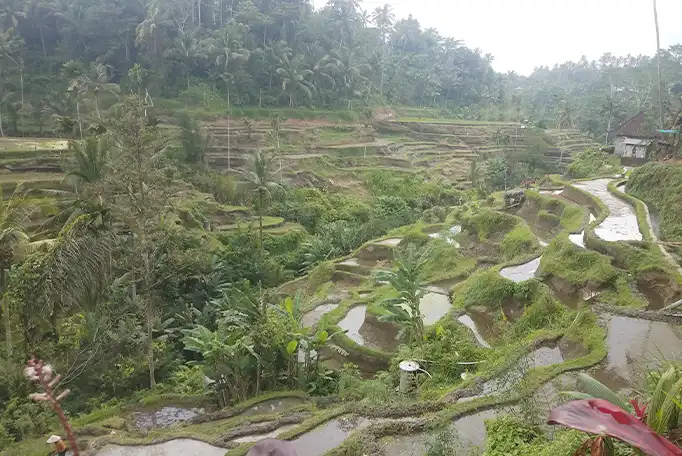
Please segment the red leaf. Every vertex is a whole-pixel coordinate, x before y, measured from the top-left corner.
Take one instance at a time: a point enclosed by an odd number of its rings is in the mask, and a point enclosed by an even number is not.
[[[589,433],[617,438],[650,455],[661,456],[682,456],[682,450],[655,432],[636,417],[607,401],[600,399],[591,399],[573,401],[554,409],[550,413],[547,423],[551,425],[558,424]]]
[[[644,403],[643,406],[640,407],[639,403],[637,399],[634,399],[630,400],[630,402],[631,406],[632,404],[635,411],[635,415],[640,419],[641,422],[646,416],[646,411],[648,404]]]

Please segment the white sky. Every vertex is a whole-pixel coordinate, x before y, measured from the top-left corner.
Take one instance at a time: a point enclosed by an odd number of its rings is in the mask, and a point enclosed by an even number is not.
[[[656,47],[652,0],[364,0],[360,6],[369,11],[387,2],[392,5],[397,19],[406,18],[410,13],[419,21],[423,28],[434,27],[443,35],[463,40],[467,46],[479,49],[494,56],[493,67],[499,71],[515,71],[526,76],[538,65],[552,65],[570,60],[576,61],[584,54],[591,60],[599,58],[606,51],[618,56],[643,54],[654,55]],[[682,0],[658,0],[658,10],[662,47],[682,42],[682,28],[679,24],[682,17]],[[323,4],[323,0],[315,0],[315,6]]]

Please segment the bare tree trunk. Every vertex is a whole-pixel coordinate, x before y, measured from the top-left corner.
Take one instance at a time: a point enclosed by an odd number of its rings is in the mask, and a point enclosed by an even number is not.
[[[20,79],[21,101],[21,119],[22,137],[23,135],[23,131],[25,126],[24,121],[24,114],[25,110],[24,99],[24,88],[23,67],[24,65],[23,58],[24,57],[20,57]]]
[[[653,6],[655,25],[656,32],[657,50],[657,69],[658,87],[659,109],[659,128],[664,129],[663,120],[662,90],[661,71],[661,60],[660,37],[659,24],[658,20],[657,9],[657,0],[653,0]]]
[[[228,106],[228,117],[227,119],[228,137],[227,162],[228,164],[228,171],[231,170],[231,152],[230,148],[231,142],[231,136],[230,119],[231,115],[230,110],[230,92],[228,88],[227,100]]]
[[[0,136],[5,137],[4,132],[2,124],[3,124],[2,115],[2,105],[0,102]],[[2,80],[1,71],[1,66],[0,68],[0,84]],[[0,92],[0,96],[1,98],[2,93],[1,89]]]
[[[79,103],[77,100],[76,104],[77,110],[78,126],[79,124],[80,139],[83,139],[83,135],[82,124],[80,114]]]
[[[7,272],[4,268],[0,270],[0,296],[2,296],[3,312],[3,318],[5,321],[5,336],[6,342],[7,360],[9,365],[11,359],[12,351],[11,324],[9,308],[9,302],[4,296],[6,281],[6,276]]]

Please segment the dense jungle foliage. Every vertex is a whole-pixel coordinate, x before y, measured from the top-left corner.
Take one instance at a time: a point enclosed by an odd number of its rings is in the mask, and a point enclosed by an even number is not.
[[[491,69],[492,56],[467,47],[461,40],[441,36],[435,29],[423,29],[414,17],[397,18],[389,4],[366,11],[358,0],[333,0],[314,10],[309,0],[216,0],[208,1],[176,0],[132,1],[67,0],[58,2],[11,0],[2,3],[0,15],[0,55],[3,63],[0,78],[2,124],[9,133],[34,133],[55,128],[66,134],[76,134],[76,119],[112,103],[114,92],[146,94],[160,107],[172,110],[182,106],[196,107],[204,115],[224,114],[228,106],[258,116],[254,107],[276,107],[356,110],[379,104],[438,108],[443,115],[482,120],[527,120],[544,127],[578,128],[603,139],[606,131],[642,110],[652,122],[656,119],[658,95],[654,59],[644,56],[616,57],[607,53],[597,61],[568,62],[553,68],[541,67],[527,77],[513,73],[499,74]],[[674,123],[679,106],[678,91],[682,57],[679,44],[661,52],[665,121]],[[288,110],[287,115],[297,117],[315,115],[304,110]]]

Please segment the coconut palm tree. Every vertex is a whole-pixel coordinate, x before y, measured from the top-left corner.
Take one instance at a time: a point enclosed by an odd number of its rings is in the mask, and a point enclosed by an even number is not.
[[[381,33],[382,39],[381,62],[380,96],[383,96],[383,89],[385,77],[385,67],[386,49],[387,39],[391,28],[395,20],[395,15],[393,12],[391,5],[385,3],[383,7],[377,7],[372,15],[372,18],[375,24]]]
[[[250,56],[250,52],[242,46],[241,36],[243,36],[242,32],[234,27],[226,27],[216,32],[207,42],[208,53],[213,59],[215,65],[221,73],[221,78],[226,82],[228,93],[230,90],[230,82],[232,79],[232,75],[239,65],[243,65],[247,62]]]
[[[117,84],[109,83],[110,77],[109,72],[109,68],[105,65],[98,63],[91,63],[90,67],[78,77],[77,83],[79,92],[86,94],[93,93],[94,97],[97,116],[100,117],[99,104],[99,95],[102,90],[105,90],[113,94],[117,94],[119,91],[119,87]]]
[[[313,71],[303,67],[303,63],[302,56],[298,55],[290,58],[284,54],[281,65],[275,72],[282,78],[282,89],[289,97],[289,107],[297,107],[297,92],[302,91],[311,100],[313,96],[313,91],[316,90],[314,84],[307,79],[313,75]]]
[[[27,226],[31,218],[45,203],[27,195],[19,183],[8,199],[4,199],[2,190],[0,186],[0,297],[3,302],[3,319],[6,325],[5,331],[7,352],[10,356],[12,350],[11,331],[11,322],[8,303],[4,298],[7,276],[7,272],[15,260],[47,244],[47,241],[32,242],[27,232]]]
[[[365,84],[369,79],[362,74],[371,70],[370,66],[365,63],[358,63],[354,51],[348,51],[338,55],[336,68],[338,73],[341,77],[348,104],[348,110],[352,110],[352,101],[363,94]]]
[[[195,33],[180,30],[173,47],[167,49],[164,53],[165,57],[177,59],[184,66],[187,84],[187,88],[190,88],[190,76],[193,67],[198,60],[205,57],[204,48]]]
[[[80,141],[69,141],[69,151],[72,156],[72,162],[67,169],[67,179],[73,180],[76,188],[81,185],[94,183],[104,177],[110,163],[110,147],[108,141],[102,137],[89,137]]]
[[[377,274],[377,280],[386,281],[398,292],[398,297],[386,299],[381,303],[389,313],[381,317],[380,320],[395,323],[400,326],[399,337],[407,336],[409,341],[422,343],[424,336],[424,327],[423,320],[419,305],[424,292],[420,285],[421,273],[429,258],[429,249],[418,249],[416,245],[410,243],[407,248],[395,250],[395,263],[398,269],[394,271],[382,271]]]
[[[661,71],[661,57],[660,38],[660,34],[658,18],[657,9],[657,0],[653,0],[653,11],[654,15],[656,36],[657,48],[657,75],[659,106],[659,128],[664,129],[663,120],[662,88]]]
[[[280,190],[281,186],[275,180],[275,175],[279,170],[273,172],[272,167],[273,160],[271,156],[265,153],[260,150],[256,150],[251,158],[250,165],[244,175],[245,178],[253,193],[258,199],[259,237],[259,246],[262,253],[263,249],[263,217],[265,208],[266,198],[270,196],[272,192]]]

